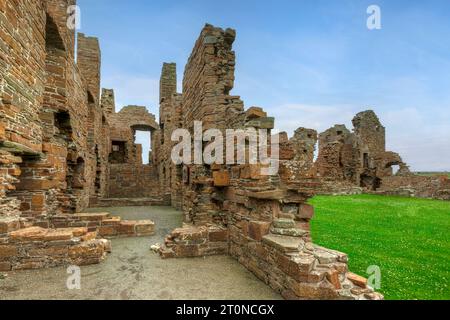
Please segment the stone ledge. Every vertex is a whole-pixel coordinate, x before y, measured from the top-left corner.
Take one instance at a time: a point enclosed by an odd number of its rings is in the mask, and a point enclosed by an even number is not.
[[[301,238],[286,236],[270,234],[265,236],[262,239],[263,243],[264,243],[285,253],[290,253],[299,252],[299,248],[303,241]]]

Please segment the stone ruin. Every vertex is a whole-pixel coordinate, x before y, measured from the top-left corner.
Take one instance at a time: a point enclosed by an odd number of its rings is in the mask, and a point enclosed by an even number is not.
[[[450,180],[445,176],[420,176],[412,173],[399,154],[386,150],[386,137],[385,129],[376,115],[371,109],[357,114],[352,121],[354,128],[353,132],[349,131],[344,125],[336,125],[319,135],[319,151],[318,158],[314,165],[314,173],[322,182],[320,193],[329,194],[347,194],[364,192],[368,193],[398,195],[446,200],[450,200]]]
[[[170,205],[182,211],[185,224],[169,234],[159,252],[162,258],[195,257],[217,254],[229,254],[268,285],[287,299],[382,299],[380,295],[367,286],[367,280],[348,271],[346,254],[312,244],[309,223],[315,211],[306,201],[316,194],[359,189],[390,191],[415,179],[398,155],[385,150],[385,129],[371,110],[355,116],[353,134],[343,126],[336,126],[319,135],[312,129],[299,128],[290,139],[286,133],[278,134],[279,172],[271,175],[261,175],[262,164],[211,164],[176,165],[171,158],[171,152],[176,143],[172,139],[173,130],[183,128],[193,133],[195,121],[202,121],[204,131],[211,128],[220,130],[253,128],[273,129],[275,120],[259,107],[244,108],[244,101],[230,93],[234,85],[235,55],[232,47],[236,34],[231,28],[225,30],[208,25],[203,28],[185,68],[182,93],[177,92],[176,64],[164,63],[161,75],[159,121],[142,106],[127,106],[116,112],[113,90],[100,88],[101,55],[98,39],[78,33],[75,63],[75,31],[67,28],[67,7],[74,4],[75,0],[0,1],[0,234],[0,271],[35,269],[72,264],[83,265],[101,262],[111,250],[109,238],[120,236],[145,236],[153,234],[155,226],[152,221],[124,221],[107,213],[83,213],[87,207]],[[141,145],[135,143],[136,131],[148,131],[152,138],[149,164],[143,164]],[[394,176],[390,166],[400,164],[400,172]],[[313,155],[319,139],[319,155],[316,162]],[[204,141],[202,148],[208,148],[208,143]]]

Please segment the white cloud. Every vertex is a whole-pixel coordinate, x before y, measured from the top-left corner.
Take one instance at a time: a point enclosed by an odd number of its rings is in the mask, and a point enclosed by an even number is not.
[[[414,171],[450,171],[450,123],[448,116],[434,120],[432,124],[427,120],[429,116],[427,112],[414,107],[399,109],[375,110],[381,121],[386,128],[386,134],[387,150],[398,152]],[[358,112],[366,110],[371,108],[358,107],[349,105],[317,105],[295,104],[287,104],[267,109],[270,115],[276,117],[276,128],[281,131],[286,131],[291,136],[296,129],[300,127],[312,128],[321,133],[336,124],[345,124],[349,130],[353,129],[351,121]]]
[[[122,74],[120,75],[116,75],[103,78],[102,82],[102,86],[106,88],[112,88],[114,89],[116,104],[116,111],[119,111],[123,107],[127,105],[137,105],[146,106],[149,111],[154,114],[157,115],[159,111],[159,79]]]
[[[406,163],[407,162],[414,171],[450,171],[450,123],[448,116],[441,118],[435,116],[432,123],[429,119],[429,115],[426,110],[420,110],[416,108],[405,108],[403,109],[391,110],[381,114],[380,118],[387,129],[387,149],[400,153]]]
[[[300,127],[310,128],[322,132],[329,128],[335,124],[345,124],[350,129],[352,128],[351,121],[358,110],[358,109],[353,106],[343,105],[318,105],[296,104],[287,104],[267,109],[268,113],[276,117],[276,128],[282,131],[286,131],[291,136],[296,129]]]

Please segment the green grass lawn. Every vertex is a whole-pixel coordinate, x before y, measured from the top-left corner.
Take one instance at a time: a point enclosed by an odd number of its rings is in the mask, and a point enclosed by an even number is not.
[[[443,201],[372,195],[357,195],[355,196],[318,196],[309,201],[316,207],[316,215],[312,222],[312,234],[314,242],[320,245],[347,253],[350,259],[349,266],[351,271],[367,277],[366,269],[374,264],[381,268],[382,280],[380,292],[384,294],[386,299],[450,299],[450,202]]]

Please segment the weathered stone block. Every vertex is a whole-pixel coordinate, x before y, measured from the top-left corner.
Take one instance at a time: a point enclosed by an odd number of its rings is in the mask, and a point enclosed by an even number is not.
[[[155,226],[154,222],[149,220],[141,220],[143,221],[138,221],[135,226],[135,229],[136,235],[141,236],[146,236],[154,234],[154,230]]]
[[[251,107],[245,112],[247,120],[248,119],[260,118],[264,118],[267,117],[267,114],[262,108],[258,107]]]
[[[337,270],[333,270],[333,269],[329,271],[328,271],[326,276],[328,281],[333,285],[336,290],[340,290],[342,288],[341,283],[339,277],[339,273]]]
[[[266,244],[283,252],[287,253],[298,252],[300,244],[304,242],[299,238],[292,237],[288,236],[276,235],[270,234],[265,236],[264,236],[262,240]]]
[[[10,239],[13,241],[33,241],[42,240],[45,238],[45,234],[47,233],[46,229],[44,229],[40,227],[29,227],[31,228],[27,228],[15,231],[10,233]]]
[[[16,218],[12,217],[10,218],[4,218],[0,219],[0,234],[11,232],[16,230],[20,228],[20,220]]]
[[[301,204],[299,207],[298,213],[297,217],[300,219],[312,219],[314,215],[314,207],[310,205],[306,204]]]
[[[118,233],[118,228],[114,226],[103,225],[98,228],[98,234],[102,237],[107,237],[116,236]]]
[[[12,267],[11,263],[9,262],[0,262],[0,272],[7,272],[11,271]]]
[[[104,257],[105,249],[104,244],[99,240],[93,240],[86,242],[79,244],[81,245],[74,246],[69,248],[69,256],[72,262],[77,265],[84,265],[88,264],[95,263],[96,260],[100,261],[100,259]],[[92,257],[94,260],[93,262]]]
[[[2,123],[0,123],[0,140],[5,140],[6,138],[6,134],[5,125]]]
[[[0,245],[0,258],[9,258],[17,255],[18,253],[17,247],[13,245]]]
[[[119,225],[117,228],[118,234],[131,235],[135,233],[135,229],[136,221],[121,221]]]
[[[366,288],[367,286],[367,279],[363,277],[358,275],[351,272],[348,272],[346,276],[348,280],[352,282],[354,284],[362,288]]]
[[[249,121],[246,123],[246,127],[251,127],[259,129],[273,129],[275,120],[273,117],[263,117],[255,119]]]
[[[120,224],[121,220],[121,217],[113,217],[106,219],[102,221],[102,225],[109,226],[115,225],[115,226]]]
[[[290,219],[276,219],[275,221],[274,219],[273,226],[276,228],[280,228],[284,229],[291,228],[295,228],[296,225],[294,220]]]
[[[257,241],[261,241],[265,235],[266,236],[269,233],[271,224],[270,222],[258,221],[250,221],[248,227],[248,231],[249,237]]]
[[[317,284],[313,283],[296,282],[291,288],[298,297],[308,299],[334,299],[338,298],[338,294],[334,287],[327,281],[323,281]]]
[[[269,200],[282,200],[286,194],[284,190],[279,189],[275,189],[275,190],[262,191],[256,192],[249,192],[247,195],[251,198]]]
[[[45,236],[39,240],[48,241],[68,240],[69,240],[73,238],[73,234],[72,230],[63,229],[60,229],[56,230],[47,230],[49,231],[43,235]]]
[[[110,213],[78,213],[73,216],[83,221],[102,221],[108,219],[110,215]]]
[[[213,230],[209,230],[209,235],[208,233],[209,239],[209,241],[214,241],[212,242],[219,241],[227,241],[228,239],[228,230],[224,229],[223,230],[219,229],[211,229]]]
[[[50,257],[59,256],[67,256],[69,251],[67,246],[54,246],[56,247],[42,248],[29,250],[28,253],[30,257],[35,257],[52,256]]]
[[[213,174],[214,186],[219,187],[226,187],[230,185],[230,179],[228,171],[214,171]]]

